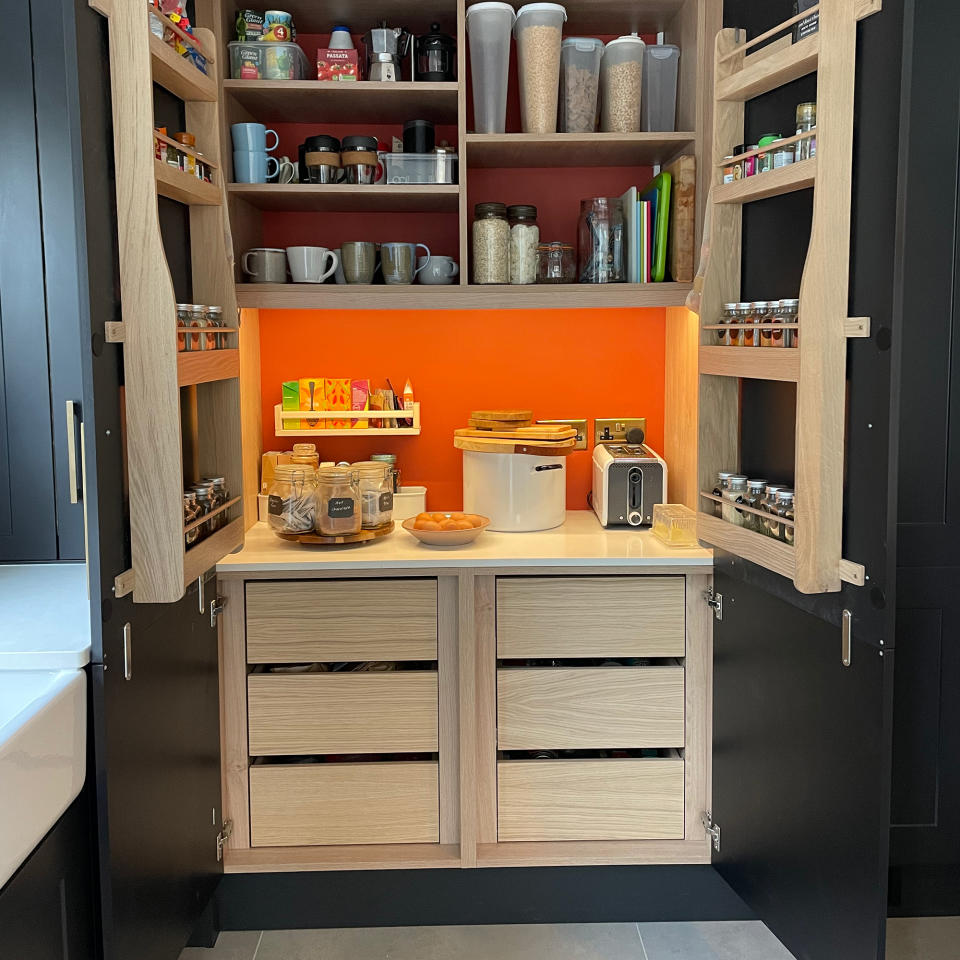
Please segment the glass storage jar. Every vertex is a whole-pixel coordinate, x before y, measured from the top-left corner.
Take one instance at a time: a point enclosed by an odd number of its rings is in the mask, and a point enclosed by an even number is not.
[[[798,104],[796,111],[796,135],[807,133],[816,127],[817,119],[817,102],[805,102]],[[799,161],[811,158],[816,156],[816,136],[811,136],[795,142],[795,160]]]
[[[194,351],[200,351],[205,349],[206,340],[202,331],[206,326],[206,311],[204,306],[196,304],[191,304],[189,312],[190,316],[189,324],[191,331],[188,336],[189,345],[187,350]]]
[[[475,215],[472,227],[473,257],[473,282],[477,284],[506,284],[510,282],[510,225],[507,218],[507,209],[504,203],[480,203],[475,205]]]
[[[778,169],[794,163],[795,155],[795,148],[793,143],[788,145],[775,148],[773,152],[773,169]]]
[[[787,324],[798,324],[798,316],[799,300],[794,298],[780,300],[778,314],[782,323]],[[798,347],[799,343],[799,331],[795,329],[785,331],[785,342],[787,347]]]
[[[400,469],[397,465],[397,456],[394,454],[372,454],[369,461],[385,463],[390,469],[393,486],[393,492],[398,493],[400,489],[400,480],[401,474]]]
[[[537,250],[537,282],[546,284],[569,283],[575,282],[576,276],[576,259],[573,245],[556,241],[539,244]]]
[[[722,506],[721,516],[723,520],[736,525],[745,526],[744,518],[748,515],[735,508],[732,504],[742,502],[747,492],[747,476],[733,475],[729,478],[728,487],[723,492],[722,496],[726,502]]]
[[[712,492],[715,497],[723,497],[724,491],[728,489],[730,479],[733,475],[733,472],[719,471],[717,474],[717,480],[716,485]],[[717,517],[722,517],[722,505],[714,501],[714,512]]]
[[[325,466],[317,472],[317,504],[315,529],[324,536],[345,536],[360,533],[362,525],[362,514],[357,472],[349,466]]]
[[[581,201],[579,228],[579,250],[578,267],[580,283],[602,283],[623,282],[625,278],[623,241],[624,223],[622,203],[619,198],[592,198]]]
[[[226,484],[226,478],[222,476],[204,478],[206,482],[211,483],[213,488],[213,509],[217,509],[225,505],[229,499],[229,494]],[[223,528],[227,523],[227,511],[223,510],[210,520],[210,528],[211,532]]]
[[[759,331],[756,326],[758,322],[754,303],[749,302],[743,302],[739,304],[738,321],[742,326],[740,333],[740,345],[750,347],[759,346]]]
[[[205,479],[191,485],[190,490],[195,494],[200,511],[200,516],[205,516],[211,513],[217,505],[213,482]],[[212,518],[200,525],[197,529],[199,533],[199,539],[203,539],[214,531],[216,518]]]
[[[753,304],[755,319],[757,323],[765,326],[773,323],[773,318],[779,303],[776,301],[759,301]],[[760,345],[763,347],[770,347],[774,346],[773,337],[774,331],[768,328],[760,330]]]
[[[779,525],[776,510],[776,497],[781,490],[786,489],[784,485],[778,484],[767,484],[764,490],[764,497],[761,503],[761,507],[765,512],[766,516],[762,520],[762,529],[759,531],[773,537],[778,537]]]
[[[186,527],[193,523],[201,517],[202,513],[195,492],[191,490],[188,490],[183,492],[183,502],[184,526]],[[189,548],[198,541],[200,534],[199,527],[184,533],[185,547]]]
[[[315,529],[317,509],[317,491],[318,487],[315,470],[309,466],[297,464],[280,464],[275,469],[274,478],[268,490],[268,520],[270,528],[278,533],[311,533]]]
[[[393,501],[393,471],[390,465],[381,461],[363,461],[352,464],[353,469],[358,473],[361,505],[362,528],[367,529],[374,529],[387,525],[392,521]]]
[[[756,510],[762,510],[761,506],[767,481],[763,479],[747,479],[747,492],[744,499],[746,505]],[[763,532],[762,527],[763,518],[755,514],[744,513],[744,526],[755,532]]]
[[[510,283],[514,285],[535,284],[537,277],[537,252],[540,236],[537,220],[537,207],[532,205],[512,205],[507,208],[508,221],[510,226]]]
[[[223,316],[222,307],[215,305],[208,305],[206,309],[206,315],[207,325],[215,329],[226,330],[226,325]],[[214,333],[214,349],[225,349],[230,345],[227,341],[227,335],[223,333]]]
[[[784,520],[793,521],[795,516],[794,509],[794,491],[784,489],[777,494],[776,505],[776,510],[778,517]],[[780,540],[790,544],[794,544],[794,526],[783,523],[778,523],[778,536]]]
[[[319,468],[319,455],[315,444],[311,443],[295,443],[292,448],[291,463],[303,466],[311,467],[315,470]]]

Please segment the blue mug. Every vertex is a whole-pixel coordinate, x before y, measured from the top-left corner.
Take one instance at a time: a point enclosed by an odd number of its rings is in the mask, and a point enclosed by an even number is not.
[[[266,183],[269,177],[276,177],[279,167],[277,158],[269,157],[263,151],[234,151],[233,156],[234,182],[241,183]],[[274,165],[272,171],[268,168],[270,164]]]
[[[231,133],[234,151],[272,152],[278,146],[279,138],[276,131],[267,129],[264,124],[256,123],[236,123],[231,126]],[[273,146],[267,147],[266,142],[267,133],[273,134],[275,140]]]

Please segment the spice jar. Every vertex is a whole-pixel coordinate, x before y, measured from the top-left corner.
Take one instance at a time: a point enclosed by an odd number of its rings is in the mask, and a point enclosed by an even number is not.
[[[778,493],[785,488],[782,484],[767,484],[764,490],[764,497],[760,504],[766,515],[762,519],[762,525],[760,531],[768,536],[777,537],[779,529],[779,524],[776,509],[776,498]]]
[[[758,145],[754,144],[747,147],[747,152],[752,155],[743,158],[743,177],[749,177],[754,176],[757,172],[756,166],[757,156],[751,152],[758,150]]]
[[[781,322],[785,324],[798,324],[798,314],[799,300],[794,298],[780,300],[778,314]],[[789,347],[798,347],[799,343],[799,331],[795,329],[785,330],[785,345]]]
[[[772,322],[770,318],[778,305],[777,301],[768,302],[766,301],[758,301],[753,304],[754,316],[756,323],[762,325],[766,325]],[[773,329],[760,329],[760,345],[763,347],[769,347],[773,346]]]
[[[807,133],[816,127],[817,119],[817,102],[805,102],[798,105],[796,109],[796,135]],[[799,140],[794,144],[795,160],[799,162],[816,156],[816,135]]]
[[[539,244],[537,250],[537,283],[574,283],[576,278],[576,259],[573,245],[556,241]]]
[[[205,309],[202,305],[192,304],[188,306],[190,317],[188,325],[191,329],[188,339],[189,345],[187,350],[194,351],[200,351],[204,349],[205,343],[205,337],[201,331],[206,327],[206,313]]]
[[[794,490],[783,489],[777,494],[776,503],[776,513],[781,520],[793,521],[795,517],[794,508]],[[784,542],[792,544],[794,540],[794,527],[785,523],[778,523],[778,538]]]
[[[580,283],[602,283],[623,282],[625,278],[624,263],[624,218],[621,198],[608,198],[600,197],[581,201],[578,237],[579,241],[579,253],[578,270]]]
[[[297,465],[305,467],[311,467],[316,471],[319,467],[319,455],[315,444],[311,443],[297,443],[293,445],[290,462]]]
[[[773,151],[773,169],[778,169],[793,164],[795,156],[795,149],[793,143],[785,146],[775,148]]]
[[[514,285],[532,284],[536,282],[537,274],[537,251],[540,235],[537,220],[537,207],[530,205],[512,205],[507,208],[507,214],[510,227],[510,283]]]
[[[763,151],[757,155],[756,172],[759,174],[773,170],[773,151],[764,149],[782,139],[781,134],[771,134],[760,138],[758,145],[758,149]]]
[[[198,520],[202,514],[195,492],[191,490],[188,490],[183,492],[183,503],[184,525],[186,527]],[[189,531],[184,534],[185,546],[188,548],[198,541],[200,534],[199,527]]]
[[[601,62],[601,131],[606,132],[639,132],[641,125],[642,64],[645,47],[644,41],[634,34],[613,39],[606,45]]]
[[[475,284],[506,284],[510,282],[510,225],[507,218],[507,207],[502,203],[480,203],[475,205],[475,217],[472,228],[473,252],[473,279]]]
[[[733,159],[732,170],[734,182],[743,178],[744,174],[744,162],[740,156],[748,149],[743,143],[734,147],[732,153]]]
[[[315,530],[317,510],[317,492],[318,486],[315,471],[310,467],[294,464],[280,464],[275,469],[273,481],[268,490],[268,521],[271,529],[278,533],[309,533]]]
[[[737,322],[741,324],[740,337],[740,345],[750,347],[759,346],[759,332],[756,327],[757,321],[754,303],[749,302],[742,302],[737,305]]]
[[[201,480],[191,485],[190,490],[195,494],[200,511],[201,517],[210,514],[216,507],[216,503],[213,483],[208,480]],[[203,523],[197,528],[201,540],[209,535],[214,529],[214,519]]]
[[[729,482],[733,472],[719,471],[717,475],[717,484],[712,492],[714,496],[721,497],[724,495],[724,491],[729,488]],[[716,516],[719,517],[722,515],[722,505],[714,502],[714,511]]]
[[[353,468],[358,473],[361,505],[362,528],[367,529],[374,529],[387,525],[392,521],[393,501],[393,471],[389,464],[379,461],[363,461],[352,464]]]
[[[756,510],[761,510],[764,492],[767,481],[763,479],[747,479],[747,492],[743,499],[746,505]],[[756,514],[744,513],[744,526],[755,532],[763,532],[763,518]]]
[[[317,472],[317,502],[315,529],[324,536],[344,536],[360,533],[362,524],[362,515],[357,473],[349,466],[326,466]]]
[[[722,506],[721,515],[723,520],[741,526],[745,525],[744,517],[748,516],[731,505],[742,502],[747,492],[747,476],[732,475],[729,479],[727,488],[723,491],[722,496],[726,502]]]
[[[214,305],[208,305],[205,311],[206,325],[215,331],[226,329],[222,314],[222,307]],[[212,333],[213,345],[207,349],[225,349],[227,346],[225,333]]]
[[[763,345],[781,348],[787,346],[786,335],[787,331],[778,328],[783,324],[783,316],[780,309],[780,301],[770,301],[767,306],[762,323],[773,325],[773,329],[766,331],[770,336],[770,342]]]
[[[723,307],[721,315],[718,320],[718,323],[727,327],[731,324],[737,322],[738,303],[725,303]],[[725,346],[730,346],[731,329],[720,329],[716,331],[718,345]]]
[[[191,350],[191,337],[187,332],[186,328],[191,327],[192,313],[192,304],[177,303],[176,308],[177,346],[178,352],[186,352]]]
[[[203,482],[212,484],[212,509],[217,510],[225,505],[230,497],[227,490],[225,476],[203,478]],[[209,528],[211,532],[226,526],[227,522],[226,510],[224,510],[212,517],[209,523]]]
[[[372,454],[369,461],[383,463],[389,467],[392,474],[393,492],[398,493],[400,489],[400,480],[401,474],[400,470],[397,466],[397,458],[395,454]]]
[[[201,336],[201,349],[205,351],[211,351],[219,348],[219,334],[215,331],[219,325],[216,320],[211,319],[209,312],[209,308],[205,305],[195,305],[201,311],[203,332]]]
[[[733,183],[735,179],[734,169],[735,167],[735,159],[732,155],[728,155],[723,158],[723,169],[722,184],[728,184]]]

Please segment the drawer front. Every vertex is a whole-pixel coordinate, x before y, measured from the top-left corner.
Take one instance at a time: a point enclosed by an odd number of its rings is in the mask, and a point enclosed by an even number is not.
[[[541,657],[658,657],[685,656],[685,582],[682,576],[671,577],[595,577],[503,578],[497,580],[497,636],[498,656],[504,658]]]
[[[401,671],[393,673],[340,673],[292,675],[253,674],[248,679],[249,749],[251,755],[281,755],[355,753],[434,752],[438,750],[438,674],[434,671]]]
[[[498,670],[497,678],[498,748],[508,750],[638,748],[645,747],[682,747],[684,743],[684,669],[678,666],[642,668],[511,668]]]
[[[439,843],[439,810],[438,765],[431,762],[307,764],[297,765],[254,765],[250,769],[251,846],[336,845],[395,843]]]
[[[684,761],[679,758],[625,760],[555,760],[507,761],[498,763],[498,839],[502,841],[624,840],[639,839],[682,839],[684,831]]]
[[[432,660],[437,658],[437,580],[408,579],[372,580],[346,581],[289,581],[251,582],[246,585],[247,656],[250,663],[290,663],[319,661]]]

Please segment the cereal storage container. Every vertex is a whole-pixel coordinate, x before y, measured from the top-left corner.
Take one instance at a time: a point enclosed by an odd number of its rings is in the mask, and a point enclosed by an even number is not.
[[[569,37],[563,40],[561,50],[559,128],[560,133],[592,133],[596,127],[600,66],[604,45],[598,38]]]
[[[660,44],[646,47],[643,58],[641,112],[641,127],[642,131],[673,132],[676,128],[676,106],[678,67],[680,47],[669,44]]]
[[[562,4],[539,2],[526,4],[519,9],[514,29],[517,46],[522,131],[526,133],[549,134],[556,132],[562,28],[566,18],[566,12]]]
[[[641,128],[641,99],[643,75],[643,63],[645,43],[634,33],[614,39],[606,45],[601,62],[601,97],[602,103],[601,130],[605,132],[638,132]]]
[[[466,26],[469,37],[474,111],[474,125],[476,133],[505,133],[505,126],[511,32],[516,16],[511,5],[504,2],[481,2],[472,4],[466,11]]]

